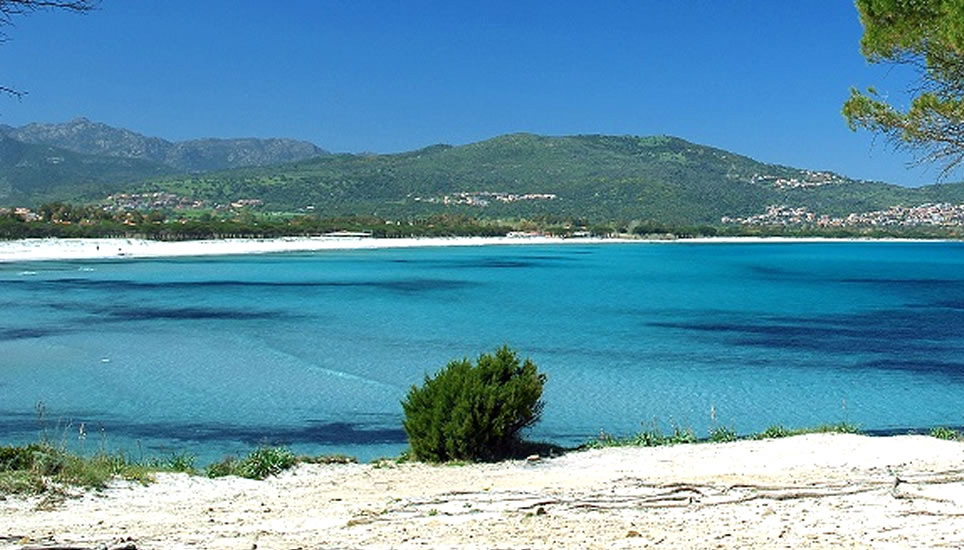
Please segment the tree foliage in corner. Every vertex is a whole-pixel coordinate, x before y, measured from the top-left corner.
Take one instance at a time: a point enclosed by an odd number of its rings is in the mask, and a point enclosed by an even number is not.
[[[7,35],[3,28],[12,25],[14,16],[24,15],[38,10],[49,9],[58,9],[81,13],[94,9],[97,0],[0,0],[0,43],[7,41]],[[6,94],[21,97],[26,93],[0,84],[0,94]]]
[[[921,152],[920,161],[936,161],[944,164],[942,175],[947,175],[964,160],[964,0],[856,0],[864,30],[860,50],[870,62],[903,64],[915,68],[920,78],[910,105],[905,111],[888,104],[872,87],[864,93],[854,88],[842,111],[852,129],[863,128],[886,136],[893,144]]]
[[[440,462],[454,460],[497,460],[510,457],[520,441],[520,431],[538,422],[544,404],[541,397],[546,378],[530,360],[520,361],[516,353],[507,347],[502,347],[493,354],[482,354],[475,365],[468,359],[452,361],[433,377],[427,377],[422,388],[413,386],[402,404],[405,416],[404,425],[414,458],[421,461]]]

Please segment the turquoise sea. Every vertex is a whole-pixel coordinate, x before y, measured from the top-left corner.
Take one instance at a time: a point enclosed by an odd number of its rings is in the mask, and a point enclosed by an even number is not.
[[[253,256],[0,264],[0,445],[36,441],[40,432],[90,452],[103,447],[148,455],[189,451],[205,462],[264,443],[283,443],[303,453],[348,453],[364,460],[399,453],[405,446],[400,403],[408,388],[453,359],[488,352],[505,343],[533,359],[548,376],[544,417],[530,436],[563,444],[579,444],[603,431],[626,435],[653,426],[690,428],[703,437],[716,424],[747,434],[777,423],[795,427],[844,421],[881,433],[964,425],[964,243],[621,244],[392,249]]]

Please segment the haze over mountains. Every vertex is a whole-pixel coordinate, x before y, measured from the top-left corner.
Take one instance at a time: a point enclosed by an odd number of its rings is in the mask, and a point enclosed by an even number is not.
[[[488,217],[568,216],[592,220],[639,219],[673,223],[719,223],[722,216],[746,216],[760,213],[772,204],[805,207],[814,212],[836,215],[931,202],[964,202],[964,186],[957,184],[910,189],[884,183],[859,181],[828,172],[767,164],[734,153],[665,136],[648,137],[591,135],[551,136],[512,134],[461,146],[437,145],[405,153],[381,155],[330,154],[311,143],[285,139],[204,139],[175,143],[79,118],[64,124],[31,124],[18,128],[0,126],[0,205],[34,205],[51,200],[102,201],[110,193],[162,191],[221,205],[242,199],[259,199],[267,210],[309,211],[324,215],[371,214],[393,218],[449,211]]]

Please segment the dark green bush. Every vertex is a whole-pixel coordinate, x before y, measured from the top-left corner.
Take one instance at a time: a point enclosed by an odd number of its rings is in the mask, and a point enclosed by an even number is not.
[[[0,447],[0,471],[30,471],[42,475],[57,475],[64,469],[68,456],[66,452],[46,444],[39,444],[35,443],[19,447]]]
[[[402,404],[405,416],[404,424],[414,459],[435,462],[455,460],[497,460],[510,457],[518,447],[522,430],[535,424],[540,418],[543,406],[541,397],[546,378],[530,360],[520,361],[516,353],[507,347],[502,347],[493,354],[482,354],[475,365],[467,359],[452,361],[432,378],[427,376],[422,387],[413,386]]]
[[[0,447],[0,471],[8,471],[27,470],[32,468],[34,463],[35,455],[42,450],[42,446],[35,444],[21,447]]]

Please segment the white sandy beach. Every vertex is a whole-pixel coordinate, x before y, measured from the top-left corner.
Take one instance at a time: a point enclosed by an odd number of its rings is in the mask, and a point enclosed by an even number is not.
[[[462,237],[440,238],[374,238],[352,237],[290,237],[267,239],[235,239],[180,241],[157,241],[142,239],[29,239],[9,241],[0,241],[0,262],[96,259],[258,254],[288,252],[305,252],[339,250],[426,247],[474,246],[506,244],[541,244],[619,242],[612,239],[566,239],[547,237]]]
[[[644,244],[677,243],[698,244],[729,243],[797,243],[830,242],[864,242],[864,239],[795,238],[779,237],[720,237],[668,240],[536,237],[460,237],[392,238],[312,237],[289,237],[268,239],[240,239],[177,241],[157,241],[142,239],[61,239],[55,238],[0,241],[0,262],[137,258],[255,254],[335,250],[506,245],[639,243]],[[888,241],[906,241],[902,239],[884,239]]]
[[[222,548],[226,549],[403,548],[803,548],[964,548],[964,444],[924,436],[872,437],[838,434],[815,434],[777,440],[587,451],[539,461],[464,466],[394,465],[306,465],[263,482],[231,478],[212,480],[180,474],[158,474],[156,483],[146,486],[119,482],[106,491],[88,493],[53,504],[36,497],[10,497],[0,500],[0,548],[72,547],[82,548],[134,546],[139,549]]]

